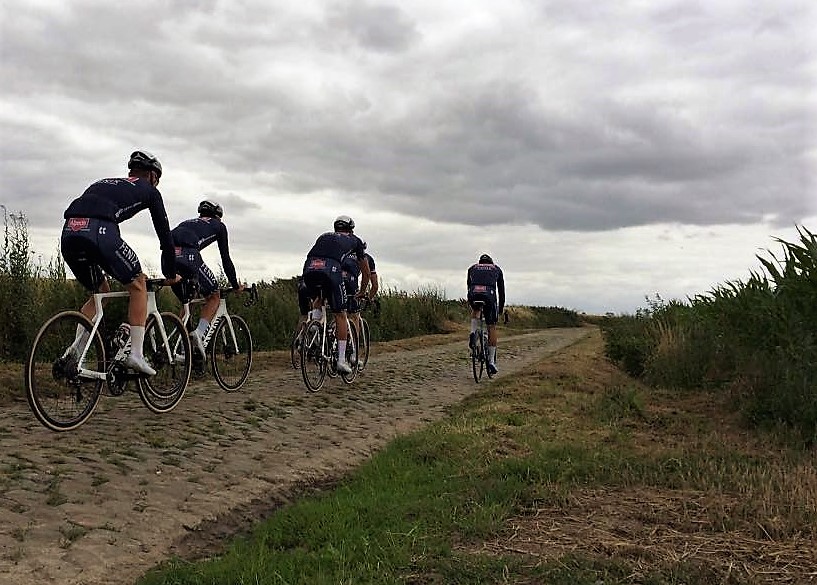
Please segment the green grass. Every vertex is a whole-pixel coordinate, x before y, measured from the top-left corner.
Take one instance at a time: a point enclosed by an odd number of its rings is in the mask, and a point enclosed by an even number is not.
[[[600,360],[592,363],[594,375],[565,383],[571,377],[548,367],[501,379],[453,410],[447,419],[395,440],[334,488],[280,509],[216,557],[196,563],[174,558],[142,578],[140,585],[182,584],[491,583],[751,583],[750,575],[741,569],[731,570],[726,560],[691,553],[683,560],[673,555],[676,532],[688,539],[713,539],[713,551],[724,545],[717,539],[741,537],[779,542],[800,537],[814,539],[817,514],[817,483],[809,454],[784,449],[754,452],[722,435],[723,425],[707,412],[682,412],[672,395],[652,392],[612,371]],[[607,500],[622,528],[648,531],[666,527],[666,535],[645,544],[636,536],[583,538],[580,533],[595,518],[608,514]],[[554,527],[569,526],[577,516],[576,530],[556,531],[573,545],[559,548],[556,536],[540,555],[524,546],[548,536]],[[581,521],[584,505],[596,510]],[[524,528],[539,521],[544,528]]]

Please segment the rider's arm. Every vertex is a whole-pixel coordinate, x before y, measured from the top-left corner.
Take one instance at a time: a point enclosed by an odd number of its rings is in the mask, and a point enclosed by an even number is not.
[[[367,288],[371,281],[371,274],[368,262],[365,258],[359,259],[358,260],[362,276],[359,290],[361,294],[366,293]]]
[[[497,285],[499,305],[499,314],[504,310],[505,298],[505,291],[504,276],[500,268],[499,271],[499,276],[497,281]]]
[[[235,267],[230,257],[229,251],[227,227],[223,224],[217,239],[223,270],[230,284],[234,288],[239,288]]]
[[[368,295],[370,299],[375,297],[379,289],[379,280],[377,275],[375,263],[372,257],[367,253],[366,257],[370,272],[371,289]]]
[[[156,233],[160,242],[161,252],[161,270],[163,275],[167,278],[172,279],[176,277],[175,254],[174,243],[163,201],[160,192],[154,188],[149,206],[152,222]]]

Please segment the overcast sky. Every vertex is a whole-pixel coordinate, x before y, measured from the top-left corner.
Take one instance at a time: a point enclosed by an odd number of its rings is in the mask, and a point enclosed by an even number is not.
[[[2,0],[0,10],[0,204],[28,215],[34,248],[46,258],[55,253],[64,208],[95,179],[124,175],[128,154],[137,147],[154,152],[165,166],[161,187],[171,225],[195,215],[197,201],[206,197],[222,202],[238,276],[248,281],[286,277],[299,273],[307,250],[339,213],[353,216],[386,285],[405,290],[434,286],[451,298],[464,297],[465,270],[485,251],[505,270],[509,304],[559,305],[587,312],[634,312],[648,295],[684,299],[727,281],[747,278],[765,249],[780,250],[773,238],[795,239],[797,224],[817,230],[817,4],[811,0],[447,0],[358,1],[144,0],[134,5],[106,0]],[[123,236],[137,251],[144,265],[158,273],[158,246],[147,212],[122,225]],[[204,257],[217,270],[218,252],[208,247]]]

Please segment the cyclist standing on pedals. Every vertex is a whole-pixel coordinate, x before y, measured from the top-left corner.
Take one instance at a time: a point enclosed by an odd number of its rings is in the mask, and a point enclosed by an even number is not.
[[[332,232],[327,232],[319,236],[307,255],[303,270],[303,279],[311,298],[317,299],[322,293],[334,314],[338,344],[337,370],[341,373],[350,374],[352,369],[346,358],[346,349],[348,334],[347,311],[347,297],[342,277],[342,266],[345,259],[349,257],[356,259],[363,277],[361,284],[361,292],[356,293],[360,297],[368,287],[370,280],[369,264],[365,259],[365,244],[359,237],[353,234],[355,223],[349,216],[341,215],[335,219]],[[316,307],[313,314],[317,319],[321,317],[320,309]]]
[[[476,347],[476,331],[479,326],[479,307],[474,304],[477,300],[483,302],[482,309],[488,331],[488,372],[492,375],[497,373],[496,361],[497,339],[496,325],[498,321],[498,316],[504,311],[505,295],[504,275],[500,267],[496,265],[488,254],[482,254],[479,259],[478,263],[471,266],[467,272],[468,303],[472,310],[471,321],[471,332],[469,338],[469,345],[472,350]]]
[[[78,281],[93,293],[111,291],[105,273],[109,274],[125,286],[130,295],[128,309],[131,349],[124,362],[127,367],[147,375],[156,375],[155,371],[142,355],[147,314],[147,299],[146,276],[142,271],[138,256],[121,237],[119,224],[131,218],[144,209],[149,209],[155,231],[160,241],[162,274],[172,283],[180,281],[175,268],[173,242],[162,197],[157,189],[162,173],[162,166],[156,157],[145,151],[134,151],[127,164],[129,171],[127,178],[108,178],[99,180],[88,187],[81,196],[73,200],[64,213],[65,222],[61,238],[61,254]],[[77,338],[68,350],[77,357],[87,341],[88,332],[78,325]],[[91,320],[96,314],[95,300],[91,296],[80,310]]]
[[[369,300],[373,300],[379,288],[379,283],[374,259],[367,251],[364,255],[364,257],[369,267],[371,288],[368,292],[364,290],[360,295],[359,280],[361,269],[357,259],[353,257],[348,257],[344,260],[342,265],[344,286],[348,296],[347,303],[347,312],[350,319],[354,322],[359,334],[362,332],[361,328],[360,315],[361,307],[359,299],[364,297]],[[364,248],[367,246],[364,241]],[[358,336],[362,339],[362,335]]]
[[[223,269],[229,283],[234,290],[241,291],[245,287],[238,282],[235,268],[229,253],[228,230],[223,221],[223,207],[217,203],[207,200],[199,202],[197,210],[199,217],[186,220],[182,222],[171,231],[175,245],[175,257],[177,269],[185,279],[193,279],[197,281],[200,294],[205,298],[197,328],[191,332],[191,339],[203,356],[205,355],[203,339],[219,307],[220,295],[218,282],[212,270],[205,264],[200,251],[216,241],[218,245]],[[190,302],[192,293],[181,283],[173,286],[173,291],[182,303]]]

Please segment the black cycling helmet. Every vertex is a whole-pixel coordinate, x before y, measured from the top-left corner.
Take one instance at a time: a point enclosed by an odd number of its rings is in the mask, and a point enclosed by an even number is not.
[[[493,260],[490,255],[486,254],[482,254],[479,259],[478,263],[483,264],[494,264]]]
[[[201,216],[221,218],[223,217],[223,209],[220,204],[207,200],[203,200],[205,201],[201,201],[198,207],[198,212]]]
[[[155,171],[157,175],[160,178],[162,174],[162,165],[156,157],[147,151],[134,151],[130,156],[128,163],[128,169],[142,169]]]
[[[333,224],[334,231],[346,231],[350,232],[354,230],[355,226],[354,220],[350,217],[345,215],[341,215],[336,218]]]

